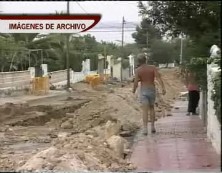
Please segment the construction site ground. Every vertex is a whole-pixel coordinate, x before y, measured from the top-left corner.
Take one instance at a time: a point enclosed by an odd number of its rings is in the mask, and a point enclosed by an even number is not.
[[[133,163],[131,158],[133,151],[134,138],[141,127],[141,110],[135,95],[132,94],[132,82],[125,82],[123,83],[110,81],[105,84],[101,85],[96,89],[92,89],[88,84],[84,83],[72,84],[73,92],[56,91],[46,96],[22,96],[14,98],[6,98],[1,102],[0,111],[0,171],[28,170],[82,171],[91,170],[102,171],[130,171],[137,170],[137,166]],[[172,104],[180,97],[180,93],[186,91],[180,77],[178,68],[172,69],[162,69],[161,71],[167,92],[165,96],[158,95],[156,107],[156,120],[163,119],[173,115],[171,111],[176,108]]]

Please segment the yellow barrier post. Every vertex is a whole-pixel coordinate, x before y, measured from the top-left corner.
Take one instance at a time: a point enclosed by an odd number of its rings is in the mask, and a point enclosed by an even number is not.
[[[43,94],[47,94],[49,90],[49,78],[47,77],[37,77],[33,79],[32,84],[32,89],[31,93],[34,94],[38,94],[36,95]]]
[[[100,75],[96,74],[94,75],[87,75],[85,79],[85,80],[93,89],[100,84],[102,80]]]

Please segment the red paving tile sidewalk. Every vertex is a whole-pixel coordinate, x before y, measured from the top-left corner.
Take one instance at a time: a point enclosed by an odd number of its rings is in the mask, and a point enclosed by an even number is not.
[[[186,116],[186,108],[187,102],[179,101],[174,105],[180,108],[173,110],[173,116],[160,119],[156,124],[157,132],[156,134],[151,134],[149,129],[149,136],[143,136],[140,132],[137,136],[133,148],[133,152],[131,157],[131,161],[137,166],[137,171],[201,171],[220,172],[220,167],[221,163],[220,155],[216,154],[216,152],[207,138],[206,131],[204,127],[201,119],[197,116]]]

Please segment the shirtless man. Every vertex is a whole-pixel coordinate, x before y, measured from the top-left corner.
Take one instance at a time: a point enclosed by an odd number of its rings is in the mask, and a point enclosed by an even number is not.
[[[154,108],[156,93],[155,84],[154,82],[156,77],[157,80],[160,84],[162,88],[162,94],[165,95],[166,91],[160,74],[155,66],[146,64],[146,58],[144,54],[139,54],[138,57],[138,62],[140,66],[136,69],[135,76],[133,91],[133,93],[135,93],[138,86],[138,82],[140,81],[141,82],[140,101],[142,105],[143,117],[143,134],[147,136],[148,131],[147,127],[148,123],[148,111],[150,112],[151,124],[151,132],[154,133],[156,132],[155,125],[154,126],[155,120],[155,113]]]

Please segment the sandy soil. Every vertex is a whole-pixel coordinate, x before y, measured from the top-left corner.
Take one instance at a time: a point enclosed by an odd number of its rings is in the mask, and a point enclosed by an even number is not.
[[[0,170],[4,171],[17,170],[56,170],[75,171],[86,170],[109,171],[125,171],[134,170],[135,168],[129,161],[131,140],[141,125],[141,113],[139,105],[135,97],[132,93],[132,83],[126,83],[122,84],[116,83],[108,84],[99,86],[97,90],[93,90],[85,83],[73,84],[73,91],[68,98],[51,98],[46,101],[37,102],[30,104],[13,104],[11,103],[0,106]],[[156,109],[157,120],[166,116],[170,116],[171,105],[178,96],[180,92],[184,91],[183,85],[180,81],[178,73],[175,69],[166,69],[161,71],[166,87],[168,93],[164,96],[159,96],[157,100]],[[123,157],[120,157],[107,142],[106,137],[106,125],[108,121],[113,122],[118,122],[120,125],[120,131],[117,135],[124,141],[124,150]]]

